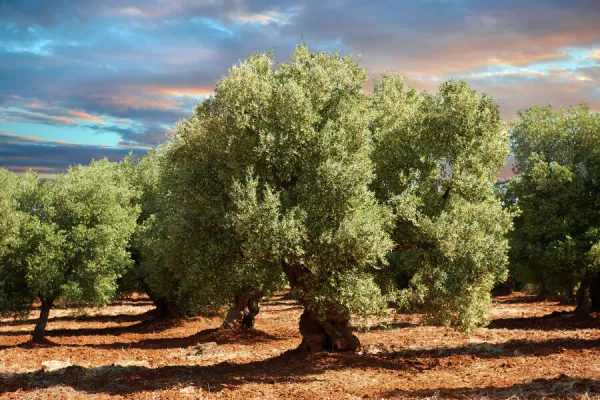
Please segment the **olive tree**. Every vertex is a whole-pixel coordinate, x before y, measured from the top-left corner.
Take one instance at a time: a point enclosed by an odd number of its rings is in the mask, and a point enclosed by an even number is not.
[[[28,311],[27,301],[21,297],[12,295],[23,285],[24,275],[21,271],[11,270],[14,267],[2,261],[7,260],[13,249],[18,246],[22,238],[19,234],[23,221],[24,215],[18,211],[17,193],[20,186],[20,178],[15,174],[1,167],[0,172],[0,287],[0,311],[5,310],[12,310],[13,313],[22,315]]]
[[[161,257],[179,283],[178,296],[206,309],[223,306],[236,297],[237,303],[227,319],[242,318],[257,311],[256,302],[264,295],[282,286],[284,275],[304,310],[299,323],[304,348],[315,351],[327,348],[356,349],[361,344],[350,328],[351,312],[366,314],[385,308],[386,302],[373,278],[376,269],[384,267],[385,255],[393,246],[386,230],[391,222],[389,209],[378,204],[369,187],[374,172],[370,158],[371,136],[369,129],[371,115],[368,98],[361,92],[367,76],[353,58],[324,53],[312,53],[303,45],[298,47],[290,61],[276,65],[270,54],[258,54],[231,68],[228,75],[218,82],[214,95],[199,104],[191,116],[177,125],[175,134],[163,150],[166,159],[163,179],[171,207],[162,220]]]
[[[50,310],[58,299],[74,305],[104,305],[115,294],[116,280],[131,262],[127,246],[128,240],[134,230],[138,211],[132,200],[136,195],[116,165],[104,160],[92,162],[89,166],[73,166],[65,173],[56,175],[53,180],[38,179],[33,171],[27,173],[17,182],[14,196],[20,219],[18,238],[13,245],[2,249],[0,263],[0,280],[2,287],[1,313],[16,312],[31,308],[36,299],[41,302],[40,317],[33,333],[34,342],[43,339]]]
[[[119,279],[120,291],[125,292],[140,290],[146,293],[156,307],[155,314],[156,318],[179,317],[184,313],[184,309],[177,304],[171,294],[177,282],[169,278],[169,272],[164,267],[163,263],[157,258],[156,245],[157,235],[161,228],[157,218],[163,208],[168,208],[168,196],[162,191],[161,178],[161,161],[162,157],[158,149],[153,149],[141,157],[131,152],[119,165],[125,174],[131,186],[135,188],[138,193],[136,203],[140,208],[136,229],[130,240],[129,249],[133,263],[124,276]]]
[[[541,285],[544,291],[564,294],[570,296],[577,287],[578,312],[588,312],[591,307],[600,309],[600,115],[591,112],[587,105],[583,104],[566,110],[553,110],[551,106],[535,107],[522,111],[512,123],[510,131],[516,171],[520,174],[509,182],[507,196],[512,199],[511,206],[516,212],[514,232],[510,234],[511,246],[511,266],[515,275],[521,280]]]
[[[485,321],[490,304],[490,291],[496,281],[505,279],[508,247],[505,235],[510,227],[510,215],[502,209],[499,199],[495,194],[495,182],[508,154],[508,136],[503,132],[497,105],[488,95],[476,92],[463,82],[448,81],[442,84],[437,93],[419,93],[399,76],[387,73],[375,86],[371,101],[375,114],[372,126],[374,149],[375,179],[371,185],[380,202],[392,208],[394,215],[393,239],[396,246],[389,258],[403,291],[402,300],[421,302],[427,320],[433,323],[452,326],[468,332]]]

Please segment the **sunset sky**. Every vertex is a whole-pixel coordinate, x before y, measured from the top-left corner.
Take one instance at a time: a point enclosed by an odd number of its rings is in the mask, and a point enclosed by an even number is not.
[[[92,158],[120,159],[130,150],[142,151],[166,140],[166,132],[176,121],[187,116],[198,100],[212,93],[215,83],[231,66],[254,52],[272,49],[278,61],[288,59],[295,45],[304,40],[313,50],[359,52],[370,77],[375,79],[385,71],[399,72],[420,89],[433,90],[443,81],[451,78],[465,80],[477,89],[491,93],[501,105],[502,119],[509,122],[518,109],[545,103],[564,108],[586,100],[592,109],[600,111],[600,0],[469,1],[449,0],[367,2],[322,1],[308,2],[282,1],[102,0],[0,0],[0,165],[17,172],[32,168],[49,175],[74,163],[87,163]]]

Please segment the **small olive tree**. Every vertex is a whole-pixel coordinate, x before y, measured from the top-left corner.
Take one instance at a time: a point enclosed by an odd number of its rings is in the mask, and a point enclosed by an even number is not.
[[[385,307],[386,302],[372,276],[392,246],[386,228],[391,220],[388,208],[379,205],[369,187],[373,174],[369,154],[371,113],[368,98],[361,92],[367,76],[351,57],[342,57],[338,54],[312,53],[303,45],[297,48],[291,60],[276,66],[270,54],[255,55],[235,67],[217,85],[214,96],[201,103],[190,117],[178,125],[174,137],[164,148],[165,161],[164,182],[171,206],[162,220],[161,258],[180,283],[178,295],[208,308],[229,303],[234,296],[240,303],[231,314],[241,316],[240,308],[250,309],[248,302],[281,287],[285,275],[296,297],[305,308],[300,321],[304,347],[311,350],[359,348],[359,342],[349,326],[351,312],[367,314]]]
[[[571,296],[577,287],[578,312],[587,312],[592,308],[600,309],[600,115],[591,112],[586,104],[565,110],[554,111],[551,106],[535,107],[520,112],[517,118],[512,122],[510,134],[516,163],[515,168],[519,175],[509,182],[507,194],[512,200],[510,205],[517,214],[514,224],[515,228],[511,235],[511,267],[516,277],[523,281],[539,284],[543,291]]]
[[[392,236],[396,246],[390,257],[399,284],[405,287],[403,299],[421,302],[428,321],[469,331],[485,321],[490,304],[490,291],[496,281],[505,279],[508,247],[505,235],[510,227],[510,216],[502,208],[494,184],[508,154],[508,136],[503,132],[497,105],[488,95],[478,93],[463,82],[448,81],[441,85],[437,94],[418,93],[399,76],[387,74],[376,84],[371,101],[375,113],[372,128],[374,148],[375,179],[371,185],[380,202],[391,207],[394,212],[394,228]]]
[[[117,166],[105,160],[93,161],[90,165],[71,167],[66,173],[56,175],[53,180],[38,179],[32,171],[12,183],[15,187],[13,194],[20,222],[17,237],[10,247],[5,246],[0,253],[0,282],[2,286],[1,313],[22,312],[31,308],[36,299],[41,302],[40,317],[33,334],[34,342],[43,339],[50,310],[57,299],[76,305],[104,305],[115,293],[117,279],[131,262],[127,247],[128,240],[134,230],[138,211],[132,200],[136,195]]]

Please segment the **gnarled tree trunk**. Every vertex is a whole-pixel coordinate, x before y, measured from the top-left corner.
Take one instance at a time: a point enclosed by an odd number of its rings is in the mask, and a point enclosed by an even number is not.
[[[299,328],[303,338],[300,348],[312,352],[328,350],[355,351],[360,349],[360,342],[357,336],[354,335],[351,329],[349,316],[331,313],[324,316],[318,316],[312,311],[306,308],[300,318]],[[283,268],[288,278],[291,287],[294,288],[303,285],[302,279],[307,272],[301,265],[294,265],[283,263]],[[302,298],[297,300],[304,306]]]
[[[600,275],[597,275],[592,283],[590,287],[590,292],[591,308],[595,310],[600,310]]]
[[[168,301],[166,297],[161,297],[154,293],[150,287],[146,282],[142,280],[141,283],[142,288],[152,301],[156,308],[154,314],[157,319],[178,318],[183,316],[181,310],[174,302]]]
[[[586,314],[594,310],[600,309],[600,275],[587,275],[582,281],[576,294],[577,304],[575,312],[579,314]]]
[[[253,292],[243,292],[235,296],[235,305],[229,311],[223,323],[222,327],[227,328],[237,324],[244,329],[253,329],[256,315],[260,312],[260,300],[263,295]]]
[[[34,329],[32,337],[32,342],[42,342],[45,336],[46,328],[49,316],[50,310],[54,302],[54,298],[41,298],[41,305],[40,316],[38,321]]]

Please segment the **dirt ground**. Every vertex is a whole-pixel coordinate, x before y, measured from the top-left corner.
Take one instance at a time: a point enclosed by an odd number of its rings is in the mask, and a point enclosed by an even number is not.
[[[59,309],[51,311],[47,345],[28,344],[36,315],[32,314],[28,320],[0,319],[0,399],[23,399],[136,398],[143,399],[269,399],[274,398],[313,399],[404,398],[454,399],[581,398],[600,397],[600,315],[580,317],[564,312],[573,309],[550,301],[538,301],[530,296],[517,294],[496,298],[489,326],[467,336],[446,328],[422,326],[418,314],[392,315],[367,332],[358,332],[364,349],[358,353],[340,353],[310,354],[294,351],[301,341],[297,327],[301,307],[279,295],[265,302],[258,317],[255,331],[242,333],[217,329],[221,319],[195,318],[173,322],[152,322],[145,313],[153,308],[145,297],[135,296],[104,308],[83,310]]]

